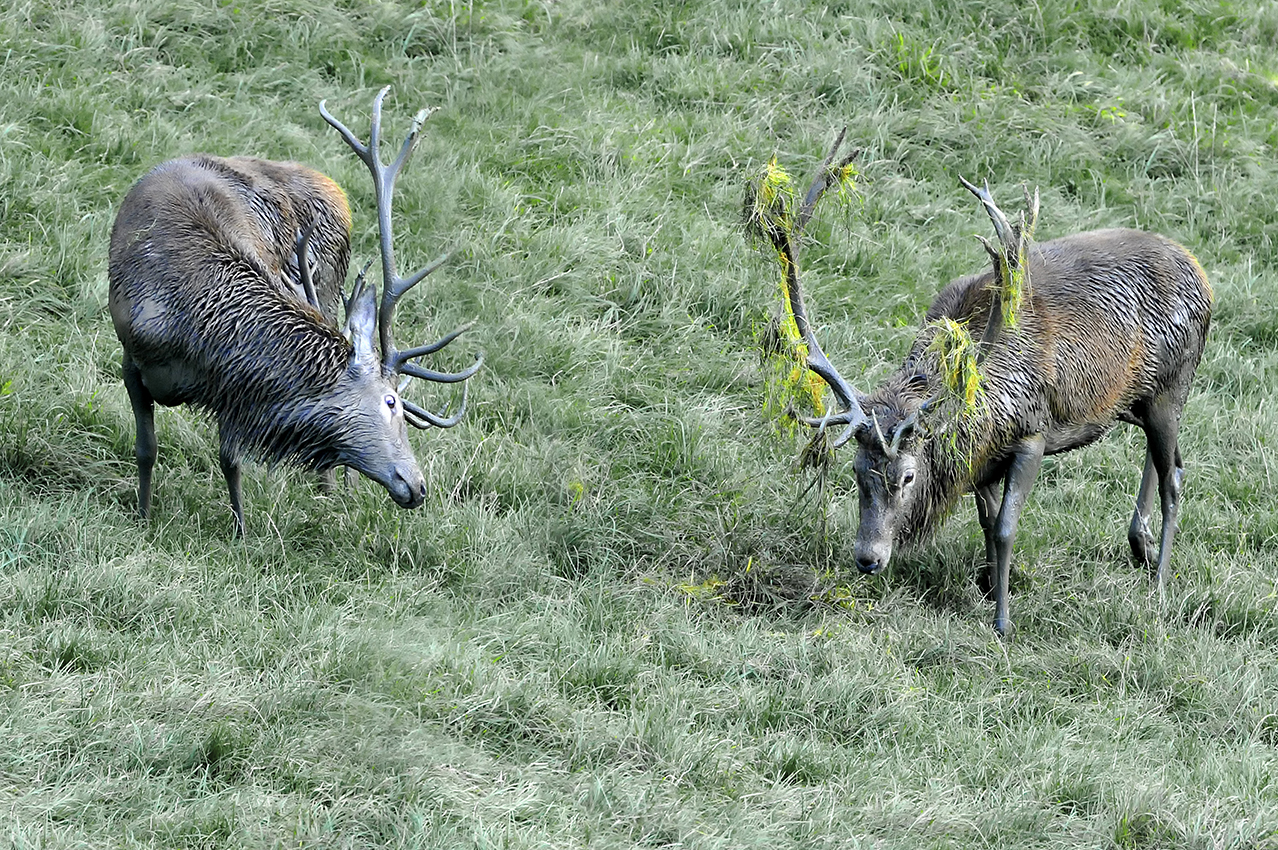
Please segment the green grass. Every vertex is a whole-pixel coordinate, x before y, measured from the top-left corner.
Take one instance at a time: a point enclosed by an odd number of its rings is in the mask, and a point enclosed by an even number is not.
[[[1278,848],[1278,411],[1278,286],[1278,16],[1272,4],[1119,0],[698,3],[472,2],[15,2],[0,11],[0,823],[0,845],[18,847],[1237,848]],[[898,363],[930,298],[948,278],[983,267],[987,223],[956,178],[986,179],[1011,209],[1024,181],[1043,193],[1040,239],[1112,224],[1150,228],[1182,241],[1199,257],[1216,287],[1216,317],[1181,430],[1189,477],[1166,602],[1128,561],[1125,537],[1144,441],[1129,427],[1084,451],[1049,459],[1020,526],[1013,580],[1016,641],[999,643],[974,580],[984,547],[967,503],[931,546],[895,561],[887,578],[860,579],[851,561],[857,503],[846,453],[831,475],[825,530],[811,505],[798,505],[797,447],[764,422],[755,333],[773,308],[774,272],[741,238],[743,180],[773,153],[806,174],[844,123],[860,155],[862,203],[812,222],[805,277],[826,351],[864,389]],[[420,511],[403,512],[367,480],[326,499],[301,471],[250,468],[245,481],[248,540],[235,541],[210,422],[187,409],[160,412],[156,502],[149,525],[136,521],[133,428],[106,306],[107,233],[123,193],[149,166],[190,150],[297,159],[325,170],[350,192],[359,259],[375,253],[368,177],[316,111],[318,99],[359,129],[377,88],[390,84],[387,136],[399,136],[419,105],[438,106],[397,195],[400,265],[412,267],[455,245],[455,259],[400,307],[400,337],[426,339],[478,317],[449,362],[487,351],[463,426],[413,437],[432,493]]]

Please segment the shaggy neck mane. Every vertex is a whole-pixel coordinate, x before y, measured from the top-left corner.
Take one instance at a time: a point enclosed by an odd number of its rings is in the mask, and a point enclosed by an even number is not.
[[[901,450],[916,452],[917,460],[914,497],[906,504],[896,539],[898,545],[909,547],[925,542],[937,532],[963,494],[972,489],[973,469],[979,469],[985,459],[978,456],[980,446],[988,446],[987,434],[992,424],[987,415],[962,416],[952,401],[943,400],[921,415],[915,433],[904,441]],[[917,411],[926,400],[944,396],[935,355],[924,350],[917,342],[915,348],[900,369],[888,377],[863,403],[867,414],[878,422],[879,429],[887,439],[901,421]],[[875,445],[873,450],[881,454],[883,447]],[[877,444],[877,436],[869,438]]]
[[[292,461],[307,465],[325,465],[335,450],[331,448],[333,430],[342,410],[333,395],[350,366],[354,346],[314,308],[299,301],[265,280],[256,269],[246,269],[239,279],[241,297],[229,308],[209,309],[207,338],[232,341],[211,355],[207,370],[212,379],[202,405],[213,413],[220,425],[224,446],[237,455],[249,455],[268,462]]]

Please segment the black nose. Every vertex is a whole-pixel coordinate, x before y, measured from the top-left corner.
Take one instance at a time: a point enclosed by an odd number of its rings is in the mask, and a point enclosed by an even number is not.
[[[396,468],[393,472],[392,482],[387,487],[394,501],[402,507],[407,508],[415,508],[424,503],[426,495],[426,485],[419,472]]]
[[[881,565],[879,561],[875,560],[871,560],[858,556],[856,559],[858,570],[863,574],[871,575],[876,574],[880,571]]]

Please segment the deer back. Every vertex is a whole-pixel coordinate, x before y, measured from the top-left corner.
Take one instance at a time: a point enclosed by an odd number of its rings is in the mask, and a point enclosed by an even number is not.
[[[1210,318],[1212,294],[1203,270],[1187,249],[1159,235],[1125,228],[1086,232],[1032,245],[1028,253],[1029,293],[1017,327],[1006,329],[985,360],[986,399],[993,419],[1004,422],[1019,434],[1042,432],[1048,436],[1049,452],[1071,449],[1096,439],[1137,402],[1167,392],[1182,398],[1202,353]],[[955,280],[938,294],[927,314],[928,323],[942,317],[968,322],[973,338],[982,335],[994,296],[994,271]],[[919,356],[927,331],[914,351]]]
[[[330,395],[347,373],[355,351],[334,322],[349,253],[349,211],[340,189],[328,178],[302,166],[245,158],[227,159],[198,155],[167,162],[147,173],[128,193],[113,228],[110,253],[110,311],[127,358],[137,364],[152,396],[161,404],[193,403],[216,414],[224,427],[255,436],[244,444],[266,443],[271,426],[263,417],[278,418],[288,403]],[[296,263],[291,257],[297,232],[317,222],[313,239],[318,257],[317,288],[334,307],[331,318],[308,304],[295,291]],[[264,453],[272,457],[281,453],[264,446]]]

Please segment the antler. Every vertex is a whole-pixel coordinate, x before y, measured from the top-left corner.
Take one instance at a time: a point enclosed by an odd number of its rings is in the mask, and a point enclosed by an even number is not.
[[[295,243],[295,254],[294,259],[298,268],[299,277],[307,302],[317,310],[321,310],[320,304],[313,280],[311,261],[311,241],[319,222],[316,220],[309,225],[304,232],[300,232]]]
[[[1024,210],[1015,225],[1010,224],[1006,216],[996,205],[989,191],[988,183],[979,188],[960,176],[960,184],[979,199],[992,222],[1001,246],[1000,251],[981,235],[977,237],[993,261],[996,274],[997,295],[993,300],[990,313],[980,342],[977,363],[981,365],[1004,328],[1015,323],[1015,314],[1023,297],[1024,287],[1028,285],[1027,270],[1027,249],[1037,222],[1039,210],[1039,195],[1036,189],[1031,198],[1027,186],[1024,190],[1028,219]]]
[[[828,360],[813,332],[801,289],[798,260],[802,232],[824,192],[839,181],[841,172],[854,160],[855,152],[849,153],[835,164],[835,159],[847,133],[845,127],[839,133],[806,194],[799,210],[792,223],[785,220],[787,216],[784,211],[768,210],[757,214],[751,211],[749,197],[747,201],[747,228],[769,242],[777,251],[783,267],[786,298],[797,329],[807,349],[806,367],[816,374],[831,388],[838,400],[841,412],[820,417],[799,417],[808,425],[822,430],[829,425],[847,425],[832,446],[836,448],[847,442],[866,419],[856,391]]]
[[[415,358],[439,351],[472,325],[467,324],[433,343],[401,351],[395,348],[392,332],[394,314],[398,301],[405,293],[443,265],[450,256],[447,252],[412,275],[403,278],[396,274],[392,238],[391,210],[395,180],[415,147],[421,126],[434,110],[424,108],[418,112],[397,157],[389,166],[381,161],[379,153],[382,103],[390,88],[386,86],[378,93],[373,104],[369,142],[366,146],[340,121],[328,112],[324,100],[318,105],[322,117],[336,130],[370,170],[374,183],[383,278],[383,291],[377,319],[383,371],[387,374],[398,374],[443,383],[464,382],[481,368],[484,355],[477,353],[473,364],[462,371],[450,373],[434,371],[409,362]],[[451,427],[459,422],[465,410],[467,391],[464,383],[461,404],[454,416],[432,413],[404,399],[406,421],[417,427]]]

